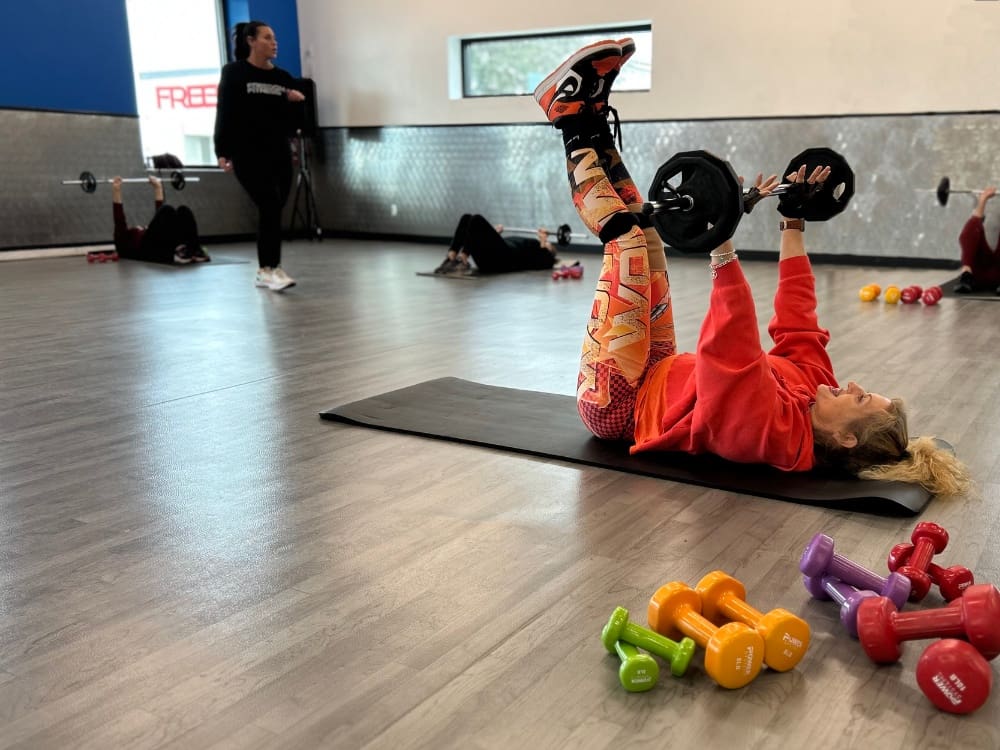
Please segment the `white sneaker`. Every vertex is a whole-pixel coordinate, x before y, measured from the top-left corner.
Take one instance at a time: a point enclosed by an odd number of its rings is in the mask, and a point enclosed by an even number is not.
[[[271,268],[267,267],[260,267],[256,274],[255,281],[255,286],[261,288],[273,288],[273,272]]]
[[[277,267],[271,272],[272,280],[270,284],[270,288],[275,291],[280,291],[296,285],[296,281],[289,276],[287,274],[282,268]]]

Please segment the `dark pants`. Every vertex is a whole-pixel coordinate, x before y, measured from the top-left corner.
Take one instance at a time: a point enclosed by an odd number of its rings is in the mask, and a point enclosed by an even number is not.
[[[479,214],[466,214],[461,217],[449,249],[464,252],[471,256],[479,270],[484,274],[488,274],[552,268],[556,257],[541,246],[536,238],[516,238],[506,239],[500,235],[492,224]]]
[[[197,249],[200,245],[196,220],[191,210],[186,206],[174,207],[164,203],[157,211],[144,233],[140,244],[142,259],[165,263],[173,263],[175,250],[182,245]]]
[[[292,166],[290,147],[285,143],[267,150],[261,150],[232,158],[234,173],[242,186],[256,205],[259,213],[257,240],[258,260],[261,267],[277,268],[281,262],[282,228],[282,213],[291,188]]]

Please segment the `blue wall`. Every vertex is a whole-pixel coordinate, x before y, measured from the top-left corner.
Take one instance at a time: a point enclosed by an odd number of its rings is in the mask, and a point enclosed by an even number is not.
[[[9,4],[4,15],[4,37],[9,50],[0,79],[0,108],[82,112],[136,116],[137,111],[125,0],[45,0],[41,2],[17,1]],[[278,65],[297,77],[301,76],[301,65],[296,0],[226,0],[230,26],[248,16],[265,21],[275,29],[279,44]]]
[[[9,3],[4,14],[4,36],[7,49],[0,87],[0,107],[133,115],[137,115],[125,0],[48,0],[44,2],[21,1]]]

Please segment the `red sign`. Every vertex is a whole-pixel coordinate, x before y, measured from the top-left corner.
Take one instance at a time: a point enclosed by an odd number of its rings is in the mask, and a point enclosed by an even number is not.
[[[185,109],[214,108],[217,104],[217,83],[209,84],[196,84],[184,86],[157,86],[155,92],[158,109],[172,109],[181,108]]]

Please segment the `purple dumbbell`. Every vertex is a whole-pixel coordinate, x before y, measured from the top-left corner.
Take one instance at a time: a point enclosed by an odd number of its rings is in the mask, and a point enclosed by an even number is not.
[[[859,590],[831,576],[817,577],[803,576],[803,581],[808,592],[815,598],[821,600],[833,600],[840,605],[840,620],[849,634],[853,637],[858,638],[857,623],[857,610],[860,604],[864,599],[879,596],[875,592],[866,590]]]
[[[868,590],[889,598],[898,608],[902,608],[908,599],[912,583],[902,574],[892,573],[887,577],[883,577],[864,567],[834,552],[834,542],[832,538],[822,533],[817,533],[803,551],[799,565],[801,573],[812,578],[830,576],[858,589]]]

